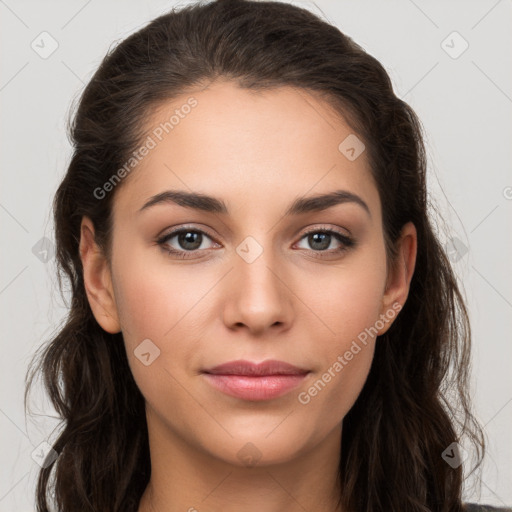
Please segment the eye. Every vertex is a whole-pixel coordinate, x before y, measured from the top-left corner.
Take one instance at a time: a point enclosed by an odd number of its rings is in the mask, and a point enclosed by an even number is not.
[[[206,248],[203,243],[207,239],[211,239],[211,237],[204,231],[194,228],[180,228],[169,233],[159,238],[157,242],[165,251],[184,259],[191,257],[187,254],[202,249]],[[169,241],[176,239],[173,246]]]
[[[319,229],[318,228],[308,231],[300,240],[306,240],[315,253],[325,253],[328,255],[339,254],[349,249],[355,245],[355,240],[348,236],[336,230],[328,229]],[[332,242],[338,242],[338,247],[328,249]],[[314,257],[324,257],[324,254],[318,254]]]
[[[168,254],[173,255],[181,259],[194,258],[197,251],[204,250],[209,248],[203,244],[208,240],[213,240],[205,231],[195,228],[181,227],[162,236],[156,241]],[[332,229],[322,229],[316,228],[307,232],[300,240],[306,240],[316,257],[323,258],[339,254],[353,247],[356,243],[354,239],[347,235]],[[328,249],[333,242],[337,242],[338,247]],[[219,246],[215,241],[213,244]]]

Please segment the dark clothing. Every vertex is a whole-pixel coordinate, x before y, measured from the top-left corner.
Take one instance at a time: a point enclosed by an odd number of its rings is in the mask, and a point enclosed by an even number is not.
[[[506,507],[496,507],[488,505],[477,504],[471,503],[466,503],[464,504],[466,512],[512,512],[512,508]]]

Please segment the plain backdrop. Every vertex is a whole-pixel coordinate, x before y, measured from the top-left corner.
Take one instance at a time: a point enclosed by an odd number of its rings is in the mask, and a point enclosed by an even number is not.
[[[416,110],[426,131],[429,162],[428,187],[449,233],[439,235],[449,251],[468,302],[473,332],[472,391],[477,417],[485,427],[489,445],[483,470],[465,490],[465,500],[498,505],[512,505],[512,345],[511,340],[512,296],[512,175],[511,171],[512,111],[512,4],[510,0],[453,1],[400,1],[319,0],[293,3],[309,9],[333,23],[381,61],[390,74],[397,94]],[[0,0],[0,26],[1,178],[0,201],[1,250],[0,273],[1,347],[0,368],[0,512],[34,511],[33,495],[38,467],[31,454],[47,439],[56,423],[43,395],[36,400],[33,416],[25,418],[23,406],[24,380],[29,359],[65,317],[66,307],[57,290],[52,243],[51,201],[71,155],[65,127],[69,110],[110,46],[181,2],[157,0],[115,2],[92,0],[28,1]]]

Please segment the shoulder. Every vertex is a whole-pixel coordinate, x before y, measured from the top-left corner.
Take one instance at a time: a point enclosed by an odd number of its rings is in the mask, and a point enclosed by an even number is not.
[[[488,505],[479,504],[471,503],[464,503],[464,510],[467,512],[512,512],[512,508],[506,507],[496,507]]]

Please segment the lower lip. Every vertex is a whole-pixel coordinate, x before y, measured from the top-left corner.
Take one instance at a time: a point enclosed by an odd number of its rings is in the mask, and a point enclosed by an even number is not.
[[[241,375],[230,375],[210,374],[204,373],[207,380],[212,386],[228,395],[246,400],[259,401],[267,400],[281,396],[292,390],[300,385],[308,374],[292,375],[243,376]]]

